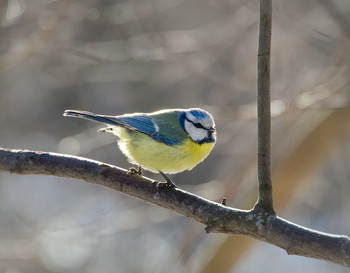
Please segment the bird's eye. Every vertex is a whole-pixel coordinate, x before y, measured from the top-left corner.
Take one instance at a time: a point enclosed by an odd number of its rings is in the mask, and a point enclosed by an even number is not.
[[[202,124],[198,123],[193,123],[193,124],[196,128],[200,128],[205,129]]]

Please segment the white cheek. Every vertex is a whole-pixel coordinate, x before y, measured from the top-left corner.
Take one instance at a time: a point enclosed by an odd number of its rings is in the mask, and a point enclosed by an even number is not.
[[[191,123],[185,120],[184,127],[185,125],[185,129],[190,136],[193,141],[200,141],[207,137],[207,130],[199,128],[197,128]]]

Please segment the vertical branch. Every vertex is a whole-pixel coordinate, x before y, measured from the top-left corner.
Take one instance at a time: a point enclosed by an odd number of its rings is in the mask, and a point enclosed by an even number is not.
[[[260,0],[260,12],[259,33],[258,56],[258,73],[257,96],[258,128],[258,179],[259,197],[256,206],[270,212],[273,212],[272,185],[271,181],[270,158],[270,127],[271,122],[270,105],[270,61],[271,39],[272,11],[272,0]]]

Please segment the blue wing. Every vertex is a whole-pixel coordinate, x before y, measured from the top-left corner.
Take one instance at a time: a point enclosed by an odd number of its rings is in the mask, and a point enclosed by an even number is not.
[[[180,141],[175,139],[169,138],[159,132],[159,128],[156,127],[153,121],[152,117],[143,114],[131,115],[116,116],[98,115],[90,112],[75,110],[67,110],[64,112],[64,116],[78,117],[81,118],[92,120],[112,126],[120,126],[131,130],[140,132],[149,136],[155,140],[171,146],[175,145],[180,143]]]
[[[151,117],[143,115],[139,115],[141,116],[123,116],[115,118],[117,119],[123,124],[122,126],[130,129],[133,130],[140,132],[149,136],[155,140],[171,146],[174,145],[179,144],[179,141],[172,139],[169,138],[159,133],[159,128],[156,128],[156,127]]]

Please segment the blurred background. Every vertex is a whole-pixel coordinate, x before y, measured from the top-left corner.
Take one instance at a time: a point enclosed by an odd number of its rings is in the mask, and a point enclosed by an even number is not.
[[[220,201],[224,195],[229,206],[245,209],[252,208],[257,196],[256,172],[256,59],[259,10],[258,1],[228,0],[83,0],[1,0],[0,5],[0,147],[30,149],[79,155],[126,168],[131,167],[116,146],[114,136],[96,132],[101,126],[88,121],[61,117],[64,109],[77,109],[112,115],[136,112],[148,112],[165,108],[201,107],[211,112],[217,122],[218,142],[210,156],[193,170],[172,176],[173,180],[182,188],[214,201]],[[78,181],[44,176],[23,176],[0,173],[0,272],[10,273],[33,272],[170,272],[286,272],[333,272],[348,272],[347,268],[322,261],[286,255],[285,250],[244,237],[205,233],[203,225],[174,213],[103,188]],[[272,52],[272,161],[275,208],[280,216],[299,224],[326,232],[349,235],[350,223],[350,129],[350,46],[350,2],[346,0],[281,1],[274,1]],[[161,180],[159,175],[146,172],[146,176]]]

